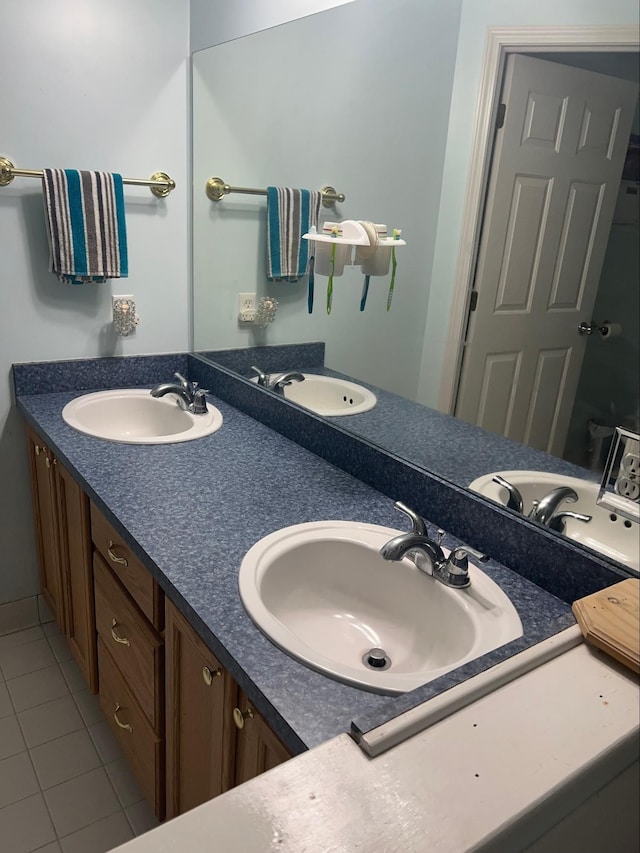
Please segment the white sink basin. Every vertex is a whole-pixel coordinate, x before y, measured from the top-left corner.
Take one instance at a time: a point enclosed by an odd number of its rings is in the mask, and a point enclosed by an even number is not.
[[[377,398],[370,390],[360,385],[338,378],[320,375],[303,373],[305,380],[301,382],[292,382],[284,388],[284,398],[323,416],[333,416],[352,415],[365,412],[376,406]],[[269,381],[281,374],[273,373],[268,376]],[[253,377],[252,381],[257,382],[257,377]]]
[[[471,489],[506,506],[508,496],[506,489],[492,482],[492,477],[497,473],[517,488],[522,495],[525,515],[529,513],[533,500],[539,500],[559,485],[573,488],[579,497],[576,503],[565,502],[560,508],[592,516],[592,520],[587,523],[567,518],[564,534],[574,540],[637,571],[640,569],[640,538],[638,525],[623,518],[596,503],[600,484],[567,476],[531,471],[498,471],[476,479],[470,485]]]
[[[407,692],[522,635],[523,631],[518,614],[500,587],[475,566],[470,566],[471,587],[453,590],[421,572],[407,559],[397,562],[385,561],[378,553],[379,547],[401,531],[374,525],[336,521],[323,521],[287,527],[263,538],[248,551],[242,562],[239,575],[240,596],[251,618],[272,641],[290,655],[339,680],[378,692],[393,694]],[[364,661],[372,648],[383,649],[391,663],[387,669],[374,669]]]
[[[147,389],[122,389],[90,393],[74,399],[63,408],[62,416],[66,423],[83,433],[117,442],[139,444],[157,444],[181,442],[196,439],[214,433],[222,424],[222,413],[208,403],[208,413],[200,415],[194,415],[180,408],[175,395],[169,394],[161,398],[153,398]]]

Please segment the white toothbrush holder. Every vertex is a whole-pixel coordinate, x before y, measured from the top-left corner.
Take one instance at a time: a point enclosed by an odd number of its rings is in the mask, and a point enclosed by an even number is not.
[[[316,242],[315,259],[315,272],[320,275],[329,276],[331,272],[332,250],[336,249],[333,258],[333,273],[334,277],[342,276],[344,271],[344,267],[350,258],[352,247],[346,244],[342,244],[323,242],[324,243]]]

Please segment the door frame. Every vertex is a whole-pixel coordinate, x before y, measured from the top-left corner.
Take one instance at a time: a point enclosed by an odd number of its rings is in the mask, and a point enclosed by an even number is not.
[[[570,27],[488,27],[475,117],[471,155],[463,211],[455,278],[453,288],[438,401],[438,410],[454,415],[472,286],[474,279],[489,171],[493,147],[494,128],[499,104],[506,56],[515,52],[540,53],[563,52],[636,52],[640,47],[637,27],[632,24],[608,27],[596,26]]]

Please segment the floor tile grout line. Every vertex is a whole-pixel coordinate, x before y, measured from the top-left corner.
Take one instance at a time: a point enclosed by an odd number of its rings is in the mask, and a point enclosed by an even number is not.
[[[83,724],[84,730],[86,730],[97,752],[101,762],[100,767],[104,772],[118,804],[119,810],[123,815],[132,833],[134,838],[139,837],[133,822],[128,813],[126,808],[132,808],[146,802],[144,797],[139,801],[128,807],[123,806],[117,791],[109,773],[107,772],[106,767],[101,757],[90,731],[90,727],[85,720],[75,699],[67,680],[61,665],[62,662],[58,661],[51,643],[49,641],[50,635],[45,634],[44,637],[47,641],[47,644],[55,658],[55,664],[58,668],[61,674],[67,689],[67,693],[71,698],[79,714]],[[29,761],[33,770],[37,784],[38,784],[39,794],[42,798],[55,836],[55,840],[61,845],[63,839],[67,838],[74,833],[69,833],[64,836],[60,836],[57,831],[47,800],[44,793],[58,786],[54,785],[44,789],[41,784],[35,767],[31,753],[32,748],[25,747],[29,757]],[[16,719],[21,733],[26,746],[26,741],[25,734],[19,716],[20,711],[16,711],[11,694],[7,687],[8,698],[13,709],[13,715]],[[63,697],[55,697],[55,699],[49,699],[21,710],[26,711],[43,705],[50,701],[54,701]],[[79,778],[100,768],[93,768],[93,770],[88,771],[72,778]],[[33,673],[54,665],[51,665],[32,671]],[[109,722],[104,712],[100,709],[105,721]],[[53,738],[44,743],[49,743],[59,738]],[[95,824],[91,823],[86,827],[80,829],[85,829]],[[37,642],[41,637],[29,642]],[[36,848],[32,853],[38,853]],[[25,673],[22,675],[28,675],[32,673]],[[17,679],[23,676],[16,676]],[[35,793],[29,796],[36,796]],[[64,636],[60,631],[60,636]],[[28,645],[28,643],[19,645]],[[64,782],[57,784],[66,784]],[[64,780],[67,782],[72,780]],[[93,823],[98,823],[98,820]],[[42,744],[38,744],[40,747]]]

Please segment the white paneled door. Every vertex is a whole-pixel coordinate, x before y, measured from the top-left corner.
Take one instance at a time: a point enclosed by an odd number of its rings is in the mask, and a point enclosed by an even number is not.
[[[590,322],[597,291],[638,94],[636,84],[560,64],[512,54],[506,64],[502,101],[505,105],[504,124],[496,133],[474,288],[477,292],[477,306],[470,316],[455,413],[458,417],[533,447],[562,455],[586,342],[577,329],[582,321]]]

